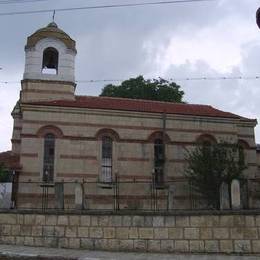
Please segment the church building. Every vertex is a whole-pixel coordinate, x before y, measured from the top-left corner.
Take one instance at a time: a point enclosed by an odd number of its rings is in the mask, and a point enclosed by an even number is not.
[[[76,95],[75,71],[76,43],[72,38],[58,27],[53,21],[46,27],[40,29],[28,37],[25,49],[25,67],[21,87],[20,98],[12,113],[14,121],[11,152],[1,154],[9,158],[16,173],[17,184],[16,207],[38,207],[42,201],[42,187],[39,183],[48,183],[48,194],[50,199],[56,197],[57,185],[63,184],[61,189],[64,194],[65,208],[73,208],[75,199],[75,187],[79,184],[83,186],[82,191],[85,207],[90,209],[111,207],[116,191],[120,202],[120,207],[127,209],[135,208],[148,209],[151,205],[151,196],[157,196],[159,208],[191,208],[188,182],[185,176],[186,152],[202,142],[213,143],[223,141],[238,143],[243,147],[248,168],[244,172],[245,178],[252,179],[259,178],[254,128],[257,123],[255,119],[250,119],[206,105],[185,104],[121,98],[86,96]],[[115,189],[115,183],[119,183],[119,190]],[[250,196],[249,201],[253,203],[254,198]]]

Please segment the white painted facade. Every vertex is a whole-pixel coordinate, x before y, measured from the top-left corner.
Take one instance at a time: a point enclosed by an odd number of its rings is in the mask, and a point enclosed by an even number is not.
[[[25,49],[25,69],[23,79],[49,80],[62,81],[75,82],[75,61],[76,51],[68,48],[61,40],[54,38],[44,38],[39,41],[34,47]],[[43,53],[45,49],[50,47],[55,48],[59,54],[58,65],[58,69],[57,74],[48,74],[42,73],[42,69]]]

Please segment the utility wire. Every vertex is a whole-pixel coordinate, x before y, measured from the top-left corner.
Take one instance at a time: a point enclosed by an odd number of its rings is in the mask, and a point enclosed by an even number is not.
[[[16,4],[31,3],[35,3],[47,1],[49,0],[3,0],[5,1],[0,1],[0,5],[3,4],[3,5],[6,4],[6,5],[9,4]]]
[[[162,1],[148,2],[136,3],[118,4],[104,5],[90,6],[78,7],[64,8],[56,9],[55,8],[56,12],[75,11],[81,10],[96,9],[114,8],[127,7],[147,6],[148,5],[152,6],[153,5],[162,5],[167,4],[165,5],[172,4],[190,3],[203,2],[209,2],[218,1],[216,0],[172,0],[168,1]],[[0,13],[0,16],[21,15],[28,14],[46,13],[53,12],[53,9],[48,9],[42,10],[44,9],[40,10],[24,11],[12,12],[8,12]]]
[[[230,77],[226,76],[228,77],[195,77],[175,78],[165,78],[166,80],[171,81],[216,81],[235,80],[260,80],[260,76],[236,76]],[[109,82],[121,82],[127,80],[125,79],[92,79],[88,80],[77,80],[76,83],[90,83]],[[20,81],[0,81],[0,84],[13,84],[20,83]]]

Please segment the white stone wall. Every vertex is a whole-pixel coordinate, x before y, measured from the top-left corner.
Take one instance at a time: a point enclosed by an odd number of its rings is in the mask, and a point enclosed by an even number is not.
[[[25,52],[26,56],[25,57],[25,69],[23,78],[26,79],[52,80],[59,81],[66,81],[73,82],[75,81],[74,74],[75,67],[74,66],[76,53],[72,50],[68,49],[64,43],[58,39],[52,38],[44,38],[37,43],[34,48],[26,49]],[[49,47],[53,47],[59,52],[58,69],[58,75],[46,74],[42,74],[42,66],[43,54],[44,50]]]

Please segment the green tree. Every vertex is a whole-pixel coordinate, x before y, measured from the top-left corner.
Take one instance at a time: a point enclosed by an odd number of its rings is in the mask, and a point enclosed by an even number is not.
[[[183,103],[183,99],[184,91],[180,90],[180,86],[173,82],[170,82],[162,78],[149,80],[151,79],[144,80],[143,76],[137,76],[139,77],[129,79],[124,81],[119,85],[108,84],[104,87],[100,96],[119,97],[125,98],[140,99],[152,100],[174,102]]]
[[[239,145],[222,142],[221,143],[211,144],[212,145],[205,144],[199,145],[192,151],[187,152],[186,162],[187,161],[186,175],[190,181],[192,186],[193,190],[207,200],[208,207],[215,208],[220,208],[220,187],[223,182],[225,182],[230,186],[233,179],[243,178],[243,172],[246,168],[243,150]]]

